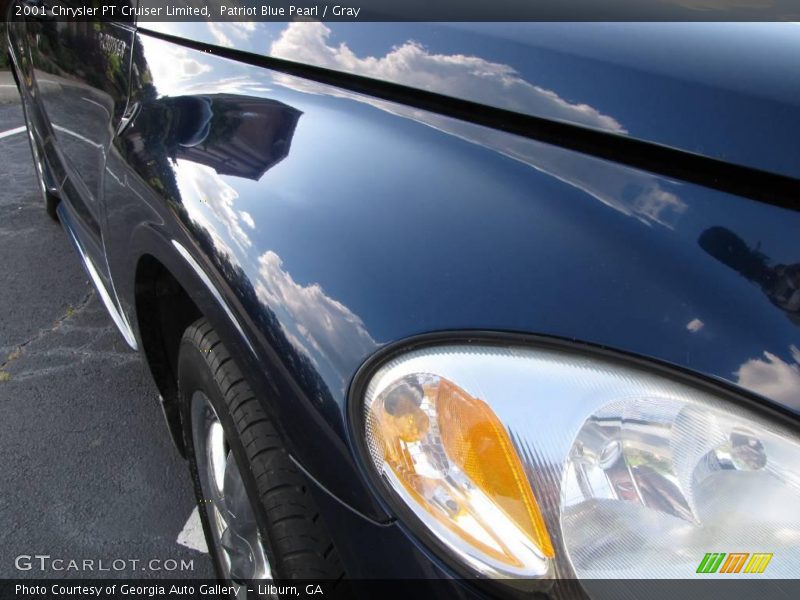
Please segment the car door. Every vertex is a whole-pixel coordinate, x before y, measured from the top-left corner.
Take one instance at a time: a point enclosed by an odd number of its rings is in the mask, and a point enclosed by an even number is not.
[[[120,6],[137,0],[120,0],[110,3],[105,0],[45,0],[47,13],[27,16],[25,29],[32,66],[34,94],[51,127],[59,160],[63,165],[67,176],[61,191],[63,197],[73,210],[74,225],[82,246],[109,290],[101,229],[104,217],[101,194],[106,154],[116,129],[124,114],[127,104],[131,50],[135,31],[133,22],[84,22],[55,17],[59,9],[118,4],[115,14],[121,15]]]

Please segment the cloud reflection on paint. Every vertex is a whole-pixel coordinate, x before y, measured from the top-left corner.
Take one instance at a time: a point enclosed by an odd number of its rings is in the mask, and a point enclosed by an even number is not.
[[[754,358],[745,362],[735,373],[739,385],[772,400],[786,405],[795,410],[800,410],[800,349],[792,344],[790,351],[794,362],[786,362],[774,354],[765,351],[762,358]]]
[[[377,349],[378,345],[368,332],[361,318],[339,301],[328,296],[319,283],[303,285],[295,281],[293,277],[284,267],[282,259],[272,250],[258,256],[254,281],[255,295],[261,303],[274,313],[288,342],[299,352],[309,358],[328,384],[344,389],[346,383],[342,378],[342,373],[346,373]],[[245,260],[253,243],[248,234],[248,229],[255,229],[256,224],[250,212],[235,209],[238,192],[209,166],[179,159],[176,175],[183,199],[192,199],[191,220],[207,233],[217,255],[235,264]]]
[[[254,229],[255,224],[249,213],[235,210],[234,204],[240,194],[218,174],[211,167],[190,161],[178,159],[175,171],[183,199],[196,199],[200,204],[192,214],[192,218],[209,226],[204,227],[211,232],[225,232],[227,240],[222,240],[220,236],[215,237],[215,245],[219,251],[231,255],[231,242],[243,252],[252,246],[252,241],[242,224]]]
[[[284,267],[282,259],[273,251],[267,251],[258,258],[258,277],[255,283],[256,294],[260,301],[274,311],[289,341],[312,360],[317,368],[326,375],[326,381],[335,378],[342,390],[347,383],[341,379],[343,373],[351,372],[353,364],[358,364],[367,356],[377,349],[377,344],[369,334],[362,320],[345,305],[327,295],[321,286],[316,283],[305,285],[298,284]]]
[[[158,91],[160,95],[179,95],[187,83],[204,74],[209,73],[212,69],[210,65],[191,57],[188,48],[171,47],[169,52],[158,52],[148,53],[147,66],[150,72],[149,78],[153,81],[158,83]]]
[[[385,79],[454,96],[467,96],[487,104],[536,113],[544,117],[565,120],[616,133],[625,133],[624,127],[614,119],[585,104],[572,104],[553,92],[525,82],[509,66],[490,62],[475,56],[430,54],[419,44],[407,42],[382,57],[358,57],[344,42],[335,47],[328,42],[331,31],[322,23],[290,23],[272,45],[270,55],[297,61],[301,61],[370,77]],[[664,188],[657,178],[639,170],[624,168],[609,170],[603,161],[555,146],[443,116],[288,75],[275,74],[275,84],[302,92],[349,98],[418,122],[490,149],[526,164],[582,191],[611,208],[646,224],[673,228],[688,207],[675,193]]]
[[[509,65],[489,61],[478,56],[459,54],[433,54],[417,42],[407,41],[380,57],[370,56],[359,57],[344,43],[335,46],[328,42],[332,31],[320,22],[296,22],[289,24],[272,44],[269,52],[270,56],[306,63],[376,79],[390,81],[459,98],[469,98],[477,102],[521,112],[530,112],[547,118],[567,121],[609,131],[625,133],[624,127],[613,117],[603,114],[588,104],[569,102],[555,92],[527,82]],[[307,91],[313,91],[314,83],[308,82]]]

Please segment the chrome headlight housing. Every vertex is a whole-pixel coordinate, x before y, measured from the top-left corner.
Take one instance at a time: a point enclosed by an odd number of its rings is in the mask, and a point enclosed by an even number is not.
[[[432,346],[397,355],[374,371],[362,393],[358,433],[369,453],[370,466],[390,500],[455,561],[479,577],[539,579],[558,577],[589,579],[693,578],[707,553],[770,554],[769,577],[800,577],[800,439],[790,424],[754,409],[722,392],[620,359],[550,347],[516,347],[470,344]]]

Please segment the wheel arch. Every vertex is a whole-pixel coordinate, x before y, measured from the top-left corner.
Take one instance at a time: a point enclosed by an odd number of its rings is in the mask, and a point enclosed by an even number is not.
[[[186,328],[203,315],[181,284],[164,264],[149,253],[139,258],[136,268],[134,290],[134,299],[137,323],[142,352],[161,396],[162,407],[173,441],[182,455],[185,449],[181,433],[180,414],[177,406],[178,380],[177,376],[178,352],[181,337]]]
[[[179,343],[184,330],[203,314],[177,279],[163,263],[149,253],[140,257],[135,271],[134,298],[137,325],[142,352],[160,394],[165,417],[171,436],[182,455],[186,451],[181,432],[180,414],[177,405],[177,367]]]
[[[201,317],[208,318],[244,372],[249,373],[248,380],[255,389],[261,389],[260,381],[253,381],[251,363],[253,349],[220,291],[184,246],[174,241],[166,247],[161,243],[149,244],[149,251],[139,255],[135,262],[129,304],[135,316],[133,320],[143,356],[159,392],[166,422],[174,443],[181,454],[186,455],[178,404],[178,355],[181,338],[186,328]]]

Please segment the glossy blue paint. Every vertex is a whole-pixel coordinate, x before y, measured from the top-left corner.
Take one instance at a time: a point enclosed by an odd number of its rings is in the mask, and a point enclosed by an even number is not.
[[[798,213],[650,174],[519,137],[204,54],[141,35],[137,69],[149,83],[132,92],[142,109],[114,145],[125,177],[108,178],[149,183],[108,194],[109,264],[115,280],[130,281],[136,246],[125,241],[142,221],[195,251],[230,301],[263,359],[264,370],[283,373],[287,393],[275,399],[298,461],[339,498],[375,517],[380,513],[359,481],[346,441],[345,403],[348,386],[357,368],[380,346],[429,331],[476,329],[525,332],[588,342],[658,360],[740,386],[794,410],[800,409],[795,378],[799,341],[796,310],[780,299],[778,266],[800,263],[794,232],[800,227]],[[722,227],[764,256],[763,267],[776,273],[768,283],[748,275],[705,241]],[[229,165],[239,154],[262,157],[258,168],[237,172]],[[279,154],[271,143],[259,149],[247,132],[262,126],[260,140],[280,132]],[[206,140],[188,147],[176,138],[197,133]],[[251,124],[226,123],[224,118],[246,113]]]
[[[386,81],[621,135],[794,177],[800,176],[800,151],[794,137],[800,126],[800,74],[795,63],[800,51],[800,37],[793,23],[372,23],[365,27],[355,23],[145,23],[140,27],[210,44]]]
[[[363,531],[391,518],[364,480],[348,435],[347,393],[357,369],[378,350],[415,335],[441,331],[482,330],[536,334],[602,346],[667,364],[754,394],[767,403],[800,414],[800,245],[800,213],[647,172],[453,118],[199,51],[139,32],[132,54],[131,119],[109,147],[103,182],[103,246],[121,310],[137,330],[135,275],[142,256],[154,257],[171,272],[219,332],[285,434],[293,457],[313,481],[358,514]],[[430,46],[407,46],[405,51],[429,67],[433,55],[487,70],[487,82],[508,81],[534,95],[517,105],[503,105],[514,98],[480,90],[472,78],[453,90],[449,71],[429,71],[417,85],[513,109],[618,133],[784,174],[797,175],[796,113],[796,81],[778,55],[779,70],[748,71],[747,86],[727,74],[728,59],[704,57],[698,37],[680,50],[675,30],[626,30],[639,44],[628,55],[610,41],[623,30],[587,29],[583,48],[573,38],[530,36],[546,50],[534,52],[521,41],[535,29],[465,30],[426,26],[408,30],[392,24],[380,35],[349,41],[357,57],[379,55],[387,40],[409,40],[421,31]],[[222,32],[253,50],[256,39],[248,29]],[[772,41],[764,38],[750,59],[764,65]],[[731,39],[715,29],[706,31],[731,57]],[[333,33],[323,47],[344,54]]]

